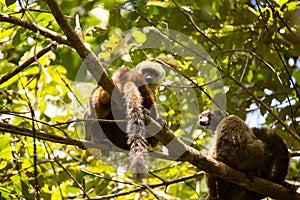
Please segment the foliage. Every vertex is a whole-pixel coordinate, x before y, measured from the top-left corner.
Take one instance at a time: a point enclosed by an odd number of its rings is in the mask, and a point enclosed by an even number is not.
[[[189,144],[191,140],[196,141],[195,148],[204,149],[201,145],[208,146],[210,136],[196,124],[199,111],[215,106],[210,96],[229,112],[260,125],[274,128],[286,141],[291,151],[300,150],[299,142],[290,131],[299,137],[300,106],[299,102],[300,62],[299,2],[286,0],[272,1],[247,1],[218,0],[158,1],[154,0],[84,1],[75,0],[58,2],[71,23],[75,28],[75,14],[79,15],[82,28],[86,34],[85,41],[97,53],[100,60],[107,65],[106,70],[111,75],[118,67],[125,66],[132,67],[143,60],[161,58],[172,58],[178,68],[167,70],[166,80],[157,93],[159,113],[178,137]],[[110,157],[94,157],[90,152],[71,145],[66,145],[19,135],[12,132],[1,132],[0,137],[0,195],[1,199],[33,199],[36,191],[40,191],[40,198],[49,199],[59,199],[80,198],[118,194],[116,199],[125,197],[131,199],[135,197],[153,199],[158,196],[162,198],[202,198],[207,191],[202,174],[178,183],[168,184],[154,190],[139,190],[139,193],[129,192],[137,187],[131,184],[131,173],[123,169],[128,163],[116,159],[125,158],[113,152]],[[84,135],[81,121],[89,95],[96,83],[86,70],[80,58],[72,48],[65,45],[53,45],[49,51],[30,65],[0,85],[0,121],[23,127],[44,131],[50,134],[82,139]],[[0,20],[0,59],[0,78],[8,74],[53,42],[43,34]],[[44,1],[28,1],[0,0],[0,13],[27,20],[61,34],[61,29]],[[165,180],[174,180],[195,174],[198,170],[188,163],[161,160],[152,158],[151,163],[151,173],[147,179],[148,183],[155,184]],[[168,30],[176,30],[175,41],[179,38],[182,46],[175,42],[171,50],[162,49],[169,43],[158,43],[162,48],[138,48],[138,43],[147,46],[149,42],[155,41],[142,30],[148,26]],[[299,157],[294,157],[291,163],[288,179],[300,181],[300,168]],[[190,45],[189,41],[202,47],[203,52],[184,56]],[[221,77],[222,84],[205,84]],[[126,41],[125,34],[130,35],[135,41]],[[202,55],[206,58],[195,64]],[[189,40],[181,40],[184,34]]]

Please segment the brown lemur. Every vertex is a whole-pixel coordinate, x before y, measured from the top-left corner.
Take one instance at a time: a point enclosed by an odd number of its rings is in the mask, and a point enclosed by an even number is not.
[[[254,128],[250,129],[241,119],[233,115],[227,116],[219,109],[210,109],[202,112],[199,117],[199,124],[208,127],[216,136],[216,142],[210,154],[215,159],[223,162],[236,169],[247,172],[251,172],[258,176],[275,182],[281,184],[284,180],[287,174],[289,163],[289,155],[287,146],[281,137],[273,130],[265,128]],[[261,199],[266,196],[250,191],[221,179],[208,174],[207,177],[207,185],[209,189],[208,199],[247,199],[252,200]]]
[[[89,101],[88,110],[85,115],[85,118],[93,118],[111,120],[128,120],[127,123],[109,123],[98,121],[94,122],[88,121],[85,124],[85,139],[95,142],[99,142],[106,138],[114,145],[121,149],[129,151],[130,162],[130,167],[133,173],[135,181],[141,181],[146,175],[148,171],[147,162],[148,144],[154,147],[158,144],[158,140],[154,137],[146,134],[146,130],[144,120],[144,114],[149,114],[154,120],[158,120],[158,115],[154,93],[155,89],[161,84],[165,76],[165,71],[161,65],[157,63],[153,63],[149,61],[143,61],[137,65],[133,70],[126,67],[119,68],[113,75],[112,79],[122,94],[124,99],[123,104],[115,102],[111,97],[101,86],[97,86],[93,91]]]

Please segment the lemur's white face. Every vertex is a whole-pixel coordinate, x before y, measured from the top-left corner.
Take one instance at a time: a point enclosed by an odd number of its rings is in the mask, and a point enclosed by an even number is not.
[[[152,84],[156,84],[158,85],[162,83],[165,76],[165,72],[163,68],[160,64],[157,63],[153,63],[149,61],[143,61],[137,65],[136,69],[141,76],[145,79],[147,83]]]

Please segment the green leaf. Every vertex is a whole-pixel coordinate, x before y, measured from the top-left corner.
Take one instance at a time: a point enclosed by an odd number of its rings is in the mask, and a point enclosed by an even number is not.
[[[0,169],[4,169],[7,165],[8,162],[4,160],[3,160],[1,161],[0,162]]]
[[[0,138],[0,147],[1,151],[0,158],[1,159],[9,160],[12,156],[11,152],[12,152],[11,144],[10,146],[11,140],[12,138],[10,136],[6,135],[2,135]]]
[[[21,42],[21,35],[24,31],[24,29],[18,29],[14,37],[13,38],[12,45],[14,46],[18,46]]]
[[[147,39],[146,35],[143,33],[139,31],[134,31],[133,30],[132,35],[138,44],[139,43],[144,43]]]
[[[0,74],[1,76],[9,72],[14,68],[16,67],[16,65],[7,61],[8,60],[0,60]]]
[[[299,86],[300,82],[300,71],[296,69],[293,71],[293,76],[295,77],[296,81],[298,84]]]
[[[17,0],[5,0],[5,4],[8,6],[12,5],[12,4],[16,3]]]

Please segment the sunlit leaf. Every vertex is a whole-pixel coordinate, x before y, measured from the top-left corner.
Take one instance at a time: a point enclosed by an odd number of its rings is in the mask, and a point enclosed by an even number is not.
[[[1,135],[0,138],[0,151],[1,149],[0,160],[2,159],[7,160],[9,160],[12,156],[12,149],[10,144],[12,140],[11,137],[5,134],[6,135]]]
[[[144,43],[147,39],[146,35],[140,31],[134,31],[133,30],[132,35],[138,44],[139,43]]]
[[[156,61],[160,57],[162,62],[166,63],[166,81],[155,91],[159,116],[166,124],[170,131],[180,138],[185,143],[201,150],[210,147],[211,133],[198,127],[198,112],[215,106],[219,101],[228,113],[237,115],[244,119],[253,104],[257,105],[257,109],[265,118],[265,123],[257,126],[274,127],[285,140],[291,151],[300,149],[293,136],[267,111],[265,105],[283,120],[293,131],[299,117],[299,103],[296,90],[300,81],[300,74],[298,66],[285,68],[286,58],[293,58],[297,64],[300,53],[298,32],[299,22],[297,1],[272,1],[276,12],[269,6],[257,5],[251,1],[220,1],[216,0],[182,1],[177,5],[172,1],[128,1],[124,0],[84,1],[61,1],[59,5],[71,26],[75,27],[75,15],[79,14],[81,27],[86,35],[85,40],[86,46],[94,51],[110,76],[120,67],[125,66],[132,67],[144,60]],[[90,95],[98,82],[87,71],[84,61],[78,54],[76,44],[61,44],[59,37],[66,35],[44,1],[22,1],[22,6],[16,0],[0,0],[1,13],[19,18],[16,22],[21,23],[26,20],[29,26],[36,25],[42,27],[43,31],[28,30],[10,22],[1,21],[0,30],[0,80],[4,76],[23,64],[30,58],[35,58],[36,54],[51,43],[56,42],[57,46],[7,81],[0,85],[1,122],[29,129],[28,135],[32,129],[43,131],[49,138],[66,137],[65,143],[72,139],[85,139],[83,121]],[[41,199],[52,199],[93,198],[99,196],[132,191],[137,185],[125,184],[132,181],[132,173],[126,170],[128,166],[128,153],[122,157],[116,152],[104,151],[97,157],[88,150],[81,149],[74,145],[67,145],[36,138],[35,145],[32,137],[13,133],[0,133],[0,192],[0,199],[35,199],[35,180],[37,180]],[[149,156],[149,174],[145,180],[149,183],[163,183],[162,180],[174,180],[199,172],[191,163],[159,159]],[[202,176],[162,187],[153,189],[157,196],[168,199],[178,198],[187,199],[204,197],[207,193],[205,178]],[[138,193],[132,193],[115,199],[152,199],[156,198],[147,189]],[[299,172],[299,160],[292,158],[289,170],[289,179],[297,180]],[[161,36],[150,41],[150,45],[157,45],[157,48],[142,48],[145,43],[148,47],[148,26]],[[168,152],[167,147],[160,145],[154,148],[148,147],[152,151]],[[37,178],[35,174],[34,156],[37,152]],[[203,50],[194,49],[189,40],[194,44],[201,46]],[[206,85],[200,88],[192,82]],[[168,35],[173,30],[180,34]],[[85,170],[95,174],[87,174],[81,170]],[[187,36],[182,42],[180,35]],[[89,196],[84,196],[82,187]],[[291,78],[296,84],[291,85]],[[280,84],[278,77],[282,80]]]

